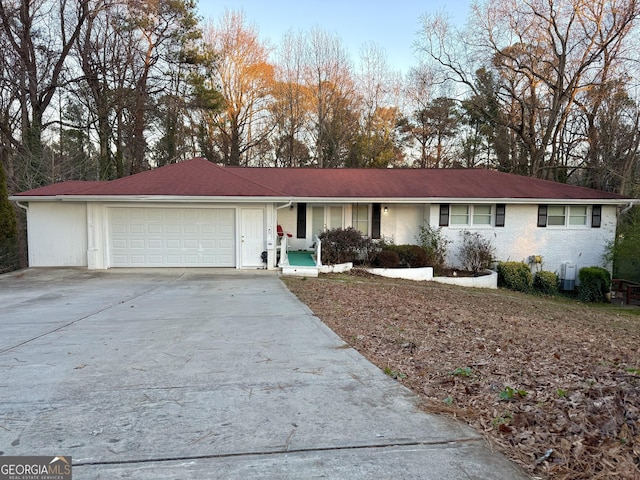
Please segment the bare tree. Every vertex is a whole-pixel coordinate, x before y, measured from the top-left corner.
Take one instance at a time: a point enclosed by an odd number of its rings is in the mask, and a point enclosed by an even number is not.
[[[352,144],[353,133],[357,131],[358,119],[355,115],[357,99],[350,60],[338,37],[317,28],[310,32],[306,57],[305,85],[310,89],[314,113],[310,132],[315,144],[315,164],[321,168],[343,166]]]
[[[29,188],[56,180],[47,176],[42,137],[51,120],[45,118],[45,114],[54,97],[58,93],[62,83],[72,81],[68,78],[63,78],[71,50],[93,5],[91,0],[60,1],[42,0],[0,0],[0,33],[3,37],[2,43],[6,48],[4,54],[11,57],[12,73],[8,79],[12,84],[6,86],[22,94],[15,97],[19,104],[19,114],[20,122],[19,131],[12,143],[19,145],[19,158],[10,170],[14,175],[19,174],[19,188]]]
[[[552,0],[499,0],[495,2],[474,5],[474,23],[470,35],[456,34],[462,43],[452,43],[450,30],[441,17],[424,18],[424,29],[420,48],[427,56],[440,64],[451,76],[477,94],[472,75],[477,69],[479,61],[496,72],[499,86],[497,97],[504,112],[502,119],[507,127],[518,137],[518,143],[526,157],[528,173],[535,176],[558,179],[561,171],[559,147],[565,124],[576,104],[576,100],[583,92],[593,89],[603,80],[603,59],[615,63],[620,47],[627,40],[638,13],[637,0],[597,0],[593,2]]]
[[[401,89],[400,75],[389,68],[385,51],[378,45],[371,42],[363,46],[360,53],[359,67],[356,82],[360,97],[361,112],[360,127],[355,149],[349,161],[350,166],[386,167],[392,164],[401,163],[402,157],[400,150],[397,127],[400,117],[400,110],[397,106]]]
[[[288,32],[282,39],[278,52],[278,61],[276,65],[276,79],[272,93],[274,100],[269,107],[274,119],[275,131],[274,147],[277,165],[292,167],[303,166],[309,162],[309,150],[304,142],[303,129],[309,119],[311,104],[309,90],[304,84],[304,67],[306,43],[306,37],[301,33]]]

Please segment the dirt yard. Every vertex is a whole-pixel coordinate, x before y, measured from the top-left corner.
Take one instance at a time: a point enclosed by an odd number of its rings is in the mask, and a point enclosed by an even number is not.
[[[458,418],[484,434],[490,445],[517,462],[534,478],[573,479],[640,479],[640,308],[622,309],[606,305],[584,305],[569,299],[551,299],[504,290],[475,290],[433,283],[386,279],[355,271],[349,274],[322,276],[318,279],[286,278],[284,283],[322,320],[359,352],[421,397],[425,410]]]

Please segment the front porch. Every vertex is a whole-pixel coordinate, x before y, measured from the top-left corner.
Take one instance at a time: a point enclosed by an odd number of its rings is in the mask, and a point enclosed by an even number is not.
[[[280,239],[279,252],[279,258],[278,265],[281,269],[284,276],[318,277],[319,272],[322,266],[321,259],[321,242],[316,236],[315,250],[311,251],[307,250],[301,250],[289,251],[288,244],[288,239],[287,235],[283,235]]]

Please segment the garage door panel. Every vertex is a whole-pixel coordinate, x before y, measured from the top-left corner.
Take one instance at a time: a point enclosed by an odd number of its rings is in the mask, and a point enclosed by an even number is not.
[[[145,208],[110,208],[109,238],[111,266],[115,267],[124,266],[204,266],[235,267],[235,209]]]

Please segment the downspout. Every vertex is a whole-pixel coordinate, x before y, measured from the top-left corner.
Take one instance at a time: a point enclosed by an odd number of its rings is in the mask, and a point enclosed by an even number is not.
[[[624,215],[625,214],[634,206],[635,202],[631,201],[633,202],[630,202],[620,210],[620,215]]]
[[[292,199],[290,199],[287,204],[276,207],[276,210],[279,210],[284,208],[291,207],[293,202]]]
[[[20,201],[15,201],[16,205],[21,208],[27,212],[28,212],[29,207],[27,205],[23,205]]]

